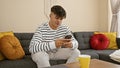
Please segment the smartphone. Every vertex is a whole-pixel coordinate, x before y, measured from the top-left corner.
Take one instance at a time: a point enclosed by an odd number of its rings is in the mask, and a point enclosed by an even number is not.
[[[66,34],[65,39],[71,39],[72,36],[71,35],[67,35]]]

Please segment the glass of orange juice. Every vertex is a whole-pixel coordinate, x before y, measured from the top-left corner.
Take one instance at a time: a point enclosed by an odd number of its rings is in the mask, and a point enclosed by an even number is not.
[[[80,62],[80,68],[89,68],[91,56],[89,55],[78,55],[80,56],[76,59]]]

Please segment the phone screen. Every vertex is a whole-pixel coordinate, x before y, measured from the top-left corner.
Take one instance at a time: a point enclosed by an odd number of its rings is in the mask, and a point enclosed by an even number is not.
[[[71,39],[72,36],[71,35],[67,35],[66,34],[65,39]]]

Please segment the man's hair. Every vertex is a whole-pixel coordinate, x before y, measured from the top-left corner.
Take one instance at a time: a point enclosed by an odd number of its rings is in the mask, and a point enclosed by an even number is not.
[[[62,18],[66,18],[66,12],[63,7],[59,6],[60,5],[56,5],[51,8],[51,12],[52,12],[58,16],[58,17]]]

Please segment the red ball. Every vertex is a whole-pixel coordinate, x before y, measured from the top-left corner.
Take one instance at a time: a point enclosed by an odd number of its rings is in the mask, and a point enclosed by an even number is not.
[[[103,34],[94,34],[90,39],[90,44],[93,49],[99,50],[103,50],[107,48],[109,44],[109,39]]]

